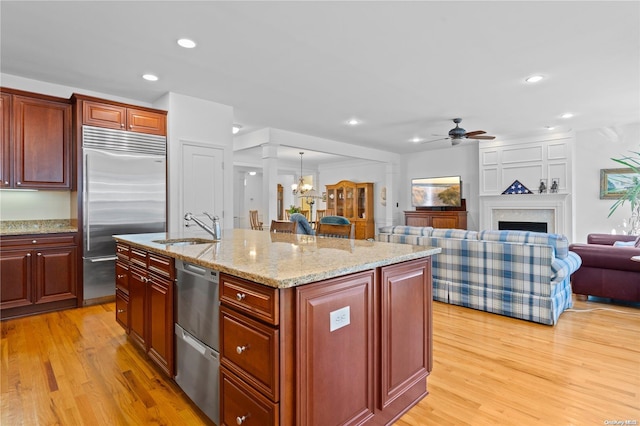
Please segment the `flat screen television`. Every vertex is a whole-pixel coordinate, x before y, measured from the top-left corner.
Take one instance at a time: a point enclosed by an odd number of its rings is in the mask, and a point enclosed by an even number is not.
[[[460,176],[446,176],[443,177],[415,178],[411,180],[411,199],[413,207],[434,208],[460,207],[462,203],[461,184],[461,180]]]

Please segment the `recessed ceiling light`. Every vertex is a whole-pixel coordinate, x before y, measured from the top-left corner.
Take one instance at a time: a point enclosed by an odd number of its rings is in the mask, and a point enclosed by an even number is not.
[[[158,77],[156,75],[150,74],[145,74],[142,76],[144,80],[151,81],[158,81]]]
[[[177,41],[177,42],[181,47],[190,49],[196,47],[196,43],[193,40],[185,38],[182,38]]]
[[[234,124],[232,128],[232,133],[235,134],[236,134],[241,130],[242,126],[238,124]]]
[[[254,176],[258,173],[256,171],[252,171],[250,172],[249,173],[250,176]]]
[[[546,126],[544,127],[548,130],[552,130],[555,129],[555,126]]]
[[[545,77],[541,75],[534,75],[525,79],[526,82],[531,83],[535,83],[541,81]]]
[[[417,143],[421,142],[424,140],[421,138],[416,136],[411,139],[410,138],[410,142]]]
[[[361,123],[361,121],[355,118],[352,118],[347,121],[347,124],[353,126],[357,125]]]
[[[572,113],[565,113],[561,115],[561,118],[567,119],[573,117],[574,114]]]

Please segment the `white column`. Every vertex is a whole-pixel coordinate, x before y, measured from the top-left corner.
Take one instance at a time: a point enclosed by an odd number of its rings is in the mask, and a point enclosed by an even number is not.
[[[263,209],[263,218],[264,226],[269,227],[271,220],[277,220],[277,186],[278,182],[277,178],[278,170],[278,144],[270,142],[265,144],[261,145],[262,149],[263,183]]]

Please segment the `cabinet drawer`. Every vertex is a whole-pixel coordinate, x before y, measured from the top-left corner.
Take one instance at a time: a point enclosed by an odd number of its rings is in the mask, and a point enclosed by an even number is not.
[[[130,257],[130,246],[126,244],[118,242],[117,244],[116,242],[116,254],[118,258],[123,260],[128,261]]]
[[[278,325],[279,321],[279,315],[278,310],[279,302],[277,289],[249,282],[229,275],[221,274],[220,279],[220,296],[221,302],[234,307],[254,317],[274,325]]]
[[[150,252],[148,254],[148,269],[152,272],[165,277],[172,280],[175,276],[174,269],[174,261],[172,258],[154,253]]]
[[[263,426],[276,425],[280,424],[278,405],[270,401],[263,396],[256,392],[223,368],[221,368],[221,406],[220,415],[221,425],[227,426],[239,424],[249,426]]]
[[[259,390],[276,402],[278,401],[279,373],[279,348],[278,341],[279,331],[269,326],[256,321],[225,307],[221,307],[221,329],[220,344],[221,364],[243,379],[253,387]]]
[[[76,234],[63,234],[47,235],[37,234],[39,235],[12,237],[4,237],[0,238],[0,247],[4,248],[27,247],[32,247],[61,246],[68,246],[75,245]]]
[[[147,267],[147,261],[148,255],[147,251],[133,247],[131,247],[129,252],[130,258],[131,263],[138,265],[146,269]]]
[[[124,328],[127,333],[129,333],[129,299],[128,295],[118,289],[116,292],[116,321]]]
[[[122,291],[127,294],[129,293],[128,276],[129,268],[126,264],[118,259],[116,262],[116,289]]]

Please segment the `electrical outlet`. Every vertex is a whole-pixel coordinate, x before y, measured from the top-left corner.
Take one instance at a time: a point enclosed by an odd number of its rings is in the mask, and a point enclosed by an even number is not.
[[[334,331],[350,324],[350,307],[346,306],[335,311],[330,312],[330,332]]]

